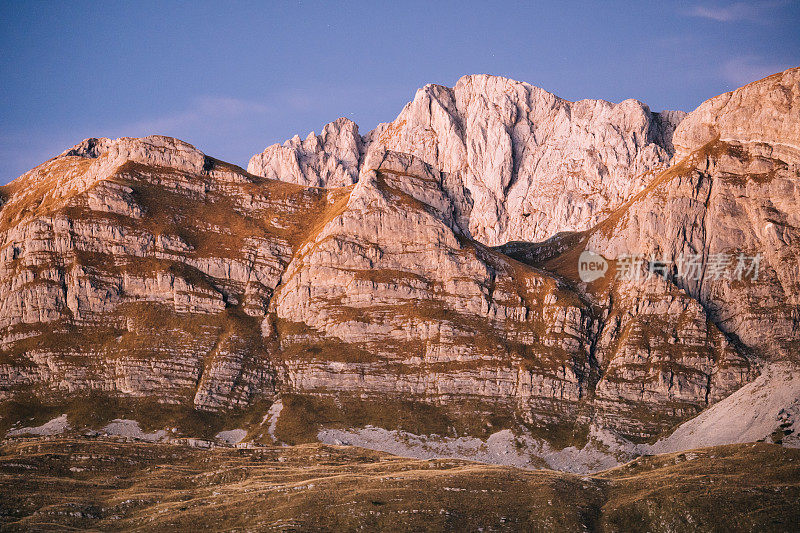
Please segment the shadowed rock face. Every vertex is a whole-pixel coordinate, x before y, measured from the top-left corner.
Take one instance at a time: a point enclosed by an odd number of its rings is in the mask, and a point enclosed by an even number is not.
[[[346,187],[316,188],[265,178],[209,157],[184,142],[164,137],[89,139],[3,187],[0,221],[0,394],[8,406],[38,402],[57,407],[90,390],[109,398],[155,399],[172,409],[198,413],[259,412],[246,425],[252,439],[294,441],[315,440],[318,429],[374,426],[420,434],[488,436],[505,429],[531,433],[551,447],[579,446],[604,431],[636,441],[650,440],[755,378],[760,361],[791,357],[797,350],[798,293],[797,206],[798,154],[786,145],[726,140],[694,147],[690,156],[651,179],[640,172],[669,161],[675,115],[653,115],[639,102],[566,102],[531,86],[496,77],[464,77],[454,89],[426,86],[393,124],[380,126],[362,141],[351,123],[341,120],[318,136],[265,152],[256,162],[266,175],[310,184],[340,183]],[[613,259],[624,252],[673,258],[689,251],[763,253],[762,279],[739,285],[705,275],[693,284],[672,275],[618,281],[610,275],[588,284],[577,279],[577,256],[586,247]],[[602,211],[629,200],[587,231],[560,235],[544,243],[486,247],[506,235],[549,235],[573,223],[553,221],[549,210],[533,227],[521,209],[485,210],[488,200],[508,207],[535,197],[546,205],[561,202],[565,191],[577,192],[598,210],[568,212],[588,228]],[[564,151],[594,160],[548,194],[534,186],[547,172],[562,173],[571,164]],[[594,170],[608,188],[581,188]],[[287,175],[271,152],[298,163]],[[797,70],[784,73],[781,83],[797,83]],[[786,121],[794,120],[797,106],[790,105]],[[265,410],[279,396],[281,409]],[[5,429],[16,421],[8,414]]]

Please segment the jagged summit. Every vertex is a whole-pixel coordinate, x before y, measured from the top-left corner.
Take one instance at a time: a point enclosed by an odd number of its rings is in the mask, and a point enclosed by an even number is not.
[[[326,125],[318,137],[312,132],[303,140],[296,136],[281,145],[276,144],[267,148],[263,153],[253,156],[248,165],[248,172],[269,178],[296,183],[303,185],[338,187],[351,185],[357,180],[360,159],[364,149],[364,143],[356,124],[345,118],[340,118]]]
[[[651,113],[647,106],[633,99],[614,104],[601,100],[568,101],[528,84],[497,76],[475,75],[461,77],[453,88],[430,84],[420,89],[393,122],[382,124],[361,138],[356,125],[342,119],[325,127],[322,135],[301,142],[298,138],[270,147],[250,160],[248,172],[295,183],[336,187],[356,182],[359,163],[370,146],[377,145],[399,152],[410,153],[446,173],[467,190],[471,204],[468,227],[471,236],[490,246],[513,240],[542,240],[559,231],[584,229],[595,223],[606,212],[643,188],[655,170],[666,166],[673,154],[672,132],[685,114],[681,112]]]

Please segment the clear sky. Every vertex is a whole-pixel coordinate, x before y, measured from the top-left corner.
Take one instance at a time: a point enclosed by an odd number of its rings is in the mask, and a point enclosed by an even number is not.
[[[495,3],[491,2],[241,2],[28,2],[0,0],[0,183],[4,183],[85,138],[165,134],[186,140],[210,155],[244,166],[251,155],[298,132],[302,137],[340,116],[350,117],[365,133],[379,122],[391,121],[424,83],[454,84],[460,76],[473,73],[497,74],[529,82],[567,99],[600,98],[615,101],[637,97],[655,110],[674,109],[691,110],[704,100],[769,74],[800,64],[800,0],[653,2],[624,1]]]

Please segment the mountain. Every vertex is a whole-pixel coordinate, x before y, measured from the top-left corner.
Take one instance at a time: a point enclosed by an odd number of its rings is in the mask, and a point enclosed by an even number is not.
[[[793,446],[798,404],[799,277],[800,69],[791,69],[710,100],[691,113],[653,113],[641,102],[567,101],[527,84],[492,76],[466,76],[453,89],[430,85],[421,89],[395,120],[361,137],[355,124],[342,118],[302,141],[297,137],[253,157],[247,171],[208,156],[183,141],[163,137],[87,139],[0,189],[0,429],[11,436],[54,433],[68,429],[168,441],[183,438],[262,444],[347,443],[417,457],[455,457],[531,468],[548,467],[581,472],[600,470],[662,447],[676,428],[675,447],[702,445],[683,424],[724,424],[726,412],[713,406],[739,405],[746,394],[761,422],[717,444],[769,439]],[[587,280],[580,276],[584,251],[606,266],[606,275]],[[679,267],[687,257],[695,258],[695,277]],[[770,401],[769,392],[781,390],[779,403]]]

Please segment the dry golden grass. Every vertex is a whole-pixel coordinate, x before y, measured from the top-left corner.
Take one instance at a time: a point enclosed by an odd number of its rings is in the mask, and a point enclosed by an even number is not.
[[[202,530],[333,531],[581,531],[788,531],[800,524],[800,452],[769,444],[734,445],[639,459],[622,467],[587,477],[551,471],[528,471],[445,459],[426,461],[402,458],[356,448],[311,444],[288,447],[267,447],[251,450],[222,449],[202,450],[166,444],[125,443],[103,440],[60,438],[23,440],[5,443],[0,450],[0,523],[4,531],[55,529],[132,530]]]

